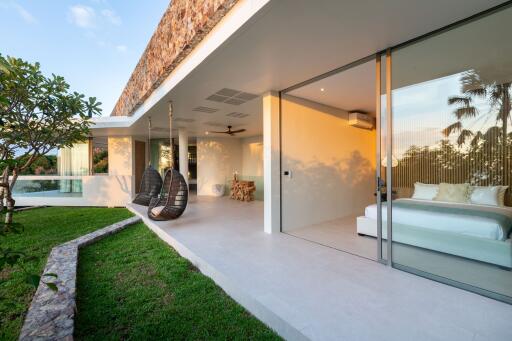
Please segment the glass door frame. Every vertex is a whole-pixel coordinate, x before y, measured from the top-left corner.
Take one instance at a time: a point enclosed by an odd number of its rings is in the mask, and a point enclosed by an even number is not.
[[[287,93],[304,86],[318,81],[336,74],[341,73],[366,63],[374,61],[375,65],[375,80],[376,108],[375,112],[376,116],[376,170],[375,174],[376,188],[377,218],[377,246],[375,251],[377,255],[376,260],[377,262],[390,265],[382,256],[382,209],[381,190],[383,186],[382,176],[380,167],[381,161],[381,94],[382,88],[381,84],[382,80],[381,69],[381,57],[382,51],[362,58],[350,63],[294,85],[278,92],[279,100],[279,162],[280,176],[279,180],[280,198],[280,233],[286,233],[283,230],[283,177],[287,176],[283,174],[282,155],[282,148],[283,144],[282,137],[282,96]],[[387,243],[389,244],[387,252],[391,255],[391,243]],[[391,200],[390,191],[386,200]],[[388,232],[391,227],[391,222],[387,226]],[[363,258],[370,259],[362,256],[358,256]]]
[[[392,122],[392,79],[391,75],[392,67],[392,58],[391,49],[389,48],[384,52],[380,52],[375,55],[376,65],[376,146],[376,182],[377,204],[377,261],[391,267],[393,266],[392,259],[392,220],[392,198],[393,194],[392,189]],[[382,219],[382,189],[386,187],[386,258],[383,257],[383,237],[382,230],[383,226]],[[382,68],[383,64],[381,56],[385,56],[385,64],[384,68],[386,108],[385,107],[386,119],[386,125],[382,127],[382,118],[383,114],[382,109]],[[381,173],[382,159],[382,155],[386,156],[385,174]],[[386,131],[385,151],[382,150],[382,132]]]

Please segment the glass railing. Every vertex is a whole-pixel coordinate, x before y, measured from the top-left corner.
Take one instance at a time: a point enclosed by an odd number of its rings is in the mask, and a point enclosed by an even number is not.
[[[82,197],[83,191],[83,186],[81,177],[42,176],[28,176],[26,177],[20,177],[16,182],[13,189],[13,196],[16,197]]]

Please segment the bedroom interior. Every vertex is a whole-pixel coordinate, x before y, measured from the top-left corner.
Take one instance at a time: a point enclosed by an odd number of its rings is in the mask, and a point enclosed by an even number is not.
[[[354,64],[304,82],[281,93],[282,232],[343,251],[376,260],[387,259],[387,200],[392,199],[390,204],[391,252],[394,267],[512,303],[512,107],[512,47],[508,43],[512,20],[512,9],[508,7],[392,49],[380,55]],[[350,125],[350,112],[359,112],[379,121],[372,129]],[[376,191],[376,170],[388,183]],[[379,214],[382,222],[382,246],[378,247]],[[391,112],[391,121],[387,122],[387,112]],[[392,190],[386,196],[385,186]],[[377,204],[376,195],[383,199]]]
[[[393,169],[393,187],[397,192],[397,198],[393,204],[393,263],[461,284],[503,296],[512,297],[512,252],[510,234],[512,227],[511,176],[512,168],[512,118],[511,111],[512,49],[507,42],[511,26],[512,8],[508,8],[396,50],[392,54],[393,70],[392,75],[393,155],[400,161]]]
[[[290,172],[288,176],[284,176],[282,183],[282,231],[291,235],[318,243],[367,258],[377,260],[376,247],[377,243],[375,238],[358,236],[356,229],[356,217],[363,213],[365,207],[375,202],[375,166],[376,160],[375,105],[375,62],[372,60],[362,64],[300,87],[291,90],[282,95],[281,107],[282,155],[282,170]]]

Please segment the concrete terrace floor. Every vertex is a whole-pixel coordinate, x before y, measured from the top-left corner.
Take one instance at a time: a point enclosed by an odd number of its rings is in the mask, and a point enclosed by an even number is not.
[[[215,280],[225,291],[260,319],[287,339],[346,340],[512,340],[512,305],[507,304],[384,266],[376,262],[281,233],[269,235],[263,232],[263,202],[241,203],[225,198],[194,197],[181,219],[168,222],[153,222],[146,217],[146,207],[130,204],[128,208],[142,217],[147,225],[181,254],[190,260],[204,273]]]

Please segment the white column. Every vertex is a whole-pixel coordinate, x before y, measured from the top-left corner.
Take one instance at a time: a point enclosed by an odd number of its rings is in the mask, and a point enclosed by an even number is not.
[[[267,233],[275,233],[280,232],[280,175],[280,140],[279,117],[280,113],[279,108],[279,98],[277,92],[272,91],[263,95],[263,141],[264,185],[264,231]]]
[[[188,132],[186,128],[179,128],[178,132],[179,138],[179,170],[180,172],[184,177],[188,185],[189,180],[188,175],[189,171],[188,164]]]

